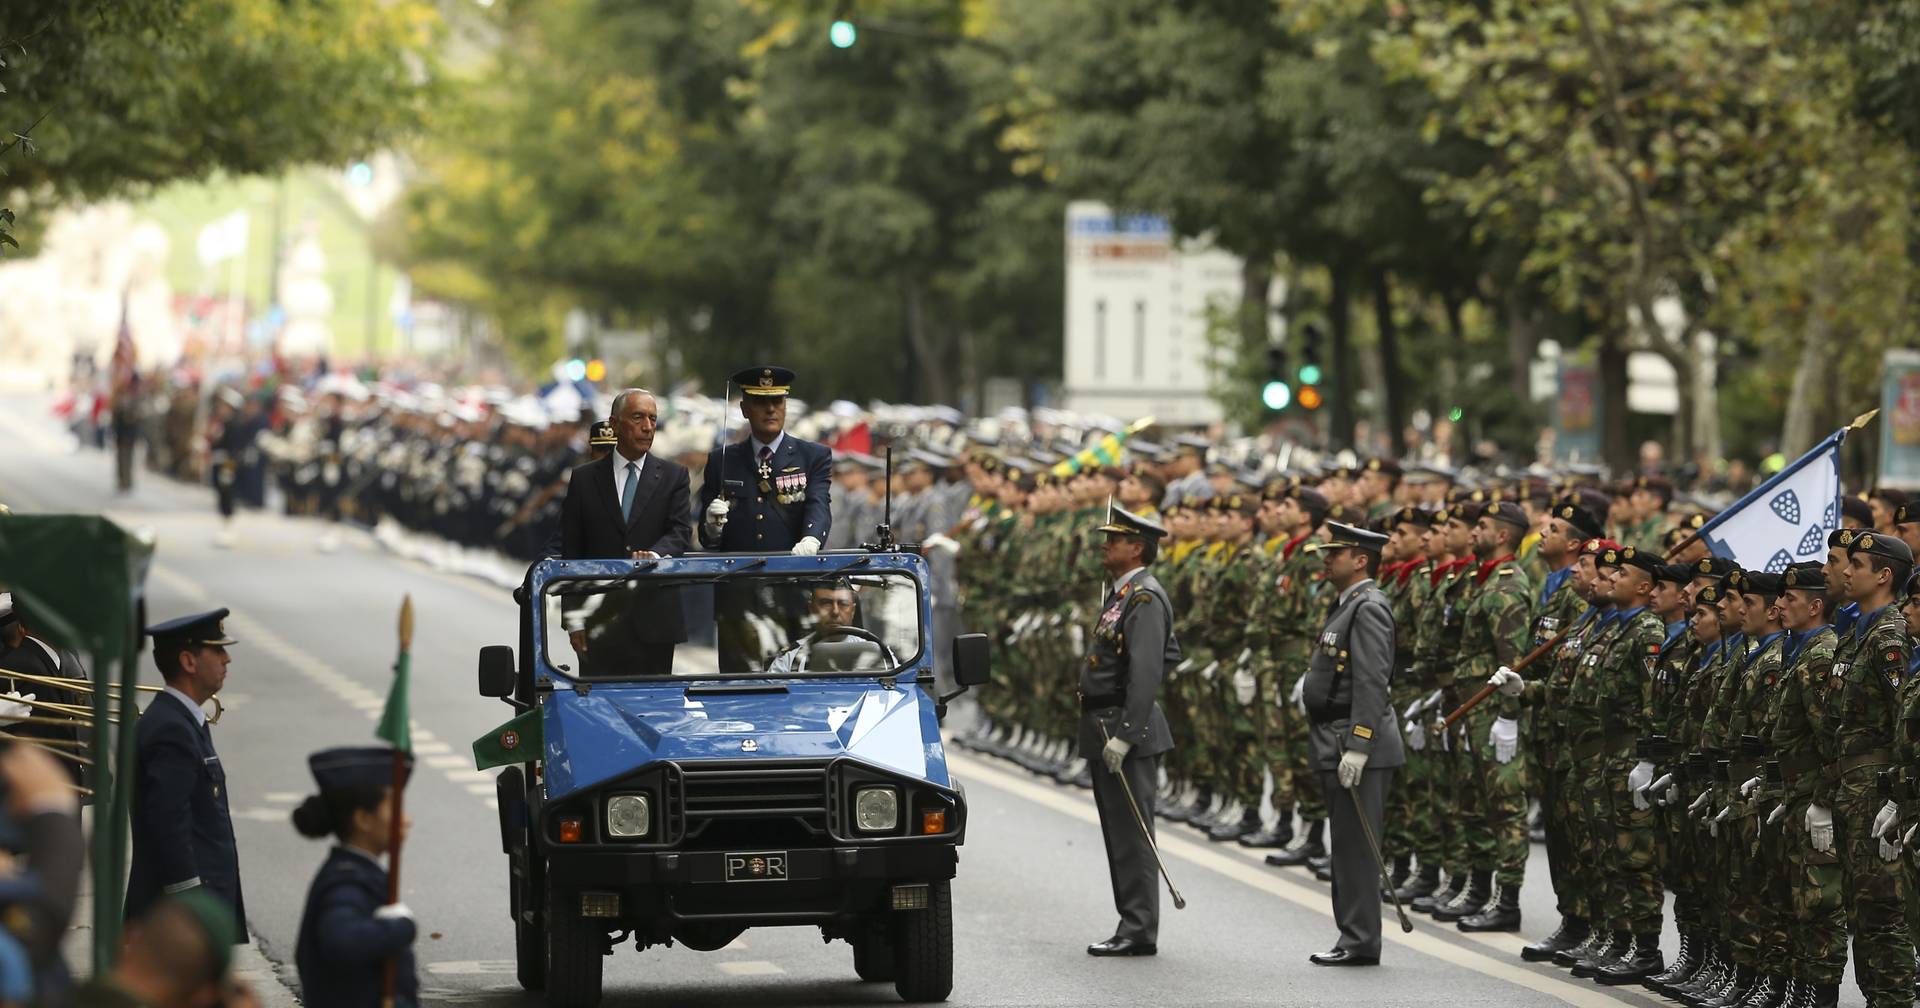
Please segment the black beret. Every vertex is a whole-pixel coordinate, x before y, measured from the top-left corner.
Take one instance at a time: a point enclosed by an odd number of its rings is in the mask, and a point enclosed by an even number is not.
[[[1745,594],[1757,595],[1770,598],[1778,595],[1782,589],[1782,575],[1759,571],[1746,572],[1741,591]]]
[[[1598,565],[1614,567],[1633,566],[1646,571],[1650,576],[1655,575],[1660,564],[1660,558],[1655,554],[1630,547],[1618,547],[1603,551],[1596,561]]]
[[[1431,527],[1434,523],[1436,512],[1424,510],[1411,506],[1399,508],[1392,516],[1391,525],[1396,526],[1404,524],[1409,524],[1424,527]]]
[[[1715,578],[1724,577],[1730,572],[1738,569],[1734,563],[1726,558],[1715,556],[1707,556],[1696,561],[1691,565],[1692,576]]]
[[[1531,523],[1524,509],[1518,504],[1511,501],[1498,501],[1487,506],[1482,517],[1511,524],[1525,531],[1531,527]]]
[[[1711,607],[1716,605],[1721,600],[1723,593],[1722,586],[1718,583],[1705,586],[1694,596],[1694,607],[1706,606]]]
[[[1603,522],[1595,514],[1572,499],[1564,499],[1552,507],[1551,516],[1563,520],[1584,538],[1596,537],[1604,533]]]
[[[1827,591],[1827,586],[1823,564],[1809,562],[1790,565],[1782,576],[1782,590],[1798,589],[1802,590]]]
[[[1848,548],[1849,554],[1862,553],[1878,556],[1910,565],[1913,563],[1913,555],[1909,546],[1898,537],[1888,533],[1860,530]]]
[[[1656,580],[1669,583],[1683,585],[1690,581],[1693,575],[1693,569],[1691,565],[1683,564],[1662,564],[1655,569],[1654,574]]]
[[[1857,497],[1850,496],[1841,498],[1841,515],[1843,520],[1850,518],[1860,522],[1862,526],[1871,527],[1873,520],[1872,508],[1868,502]]]

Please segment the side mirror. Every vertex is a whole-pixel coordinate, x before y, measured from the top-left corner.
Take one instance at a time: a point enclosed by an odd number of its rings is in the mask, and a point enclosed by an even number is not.
[[[983,686],[990,682],[990,637],[983,633],[970,633],[954,636],[952,643],[952,665],[956,684],[963,688]]]
[[[481,696],[494,698],[504,698],[514,695],[516,672],[513,647],[502,645],[481,647],[478,658],[478,688]]]

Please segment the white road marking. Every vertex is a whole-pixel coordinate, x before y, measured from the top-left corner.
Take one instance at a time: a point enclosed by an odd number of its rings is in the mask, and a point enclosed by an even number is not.
[[[445,769],[462,767],[470,765],[471,761],[468,757],[455,754],[436,754],[424,756],[424,762],[437,769]]]
[[[420,732],[414,731],[413,736],[414,745],[412,750],[418,755],[437,755],[451,753],[453,748],[446,743],[431,741],[422,741]]]
[[[483,796],[496,794],[497,790],[496,786],[492,784],[471,783],[464,786],[469,793]]]
[[[296,803],[304,800],[305,795],[295,792],[269,792],[263,796],[265,801],[275,803]]]
[[[1604,1008],[1623,1002],[1665,1006],[1666,1002],[1627,988],[1614,988],[1608,993],[1550,974],[1536,972],[1518,964],[1520,947],[1526,943],[1516,935],[1465,934],[1448,927],[1445,934],[1471,939],[1491,950],[1485,954],[1439,937],[1439,929],[1414,914],[1415,932],[1400,933],[1390,912],[1384,916],[1383,941],[1451,962],[1487,977],[1534,990],[1580,1008]],[[1239,848],[1229,851],[1197,844],[1169,830],[1155,830],[1160,853],[1211,871],[1330,917],[1330,901],[1325,886],[1301,881],[1311,876],[1264,866],[1264,852]],[[1090,797],[1074,801],[1067,792],[1018,777],[977,758],[948,749],[948,758],[965,780],[1006,792],[1096,826],[1099,818]],[[1490,953],[1496,950],[1514,961],[1504,961]]]
[[[426,964],[426,971],[430,974],[439,975],[514,974],[516,965],[513,960],[484,960],[482,961],[445,961]]]
[[[762,976],[783,974],[787,971],[773,962],[751,960],[734,962],[719,962],[714,965],[721,973],[731,976]]]

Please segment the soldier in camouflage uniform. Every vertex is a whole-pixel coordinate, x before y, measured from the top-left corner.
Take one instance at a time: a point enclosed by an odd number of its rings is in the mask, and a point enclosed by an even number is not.
[[[1281,612],[1286,596],[1280,587],[1280,573],[1288,548],[1296,539],[1287,519],[1298,512],[1286,505],[1293,481],[1276,477],[1262,488],[1257,514],[1261,537],[1257,550],[1262,557],[1255,574],[1255,590],[1247,615],[1247,629],[1260,704],[1265,708],[1259,719],[1263,732],[1257,742],[1256,756],[1271,782],[1270,803],[1276,814],[1274,826],[1238,838],[1240,845],[1251,848],[1278,848],[1287,846],[1293,838],[1293,781],[1284,753],[1284,740],[1293,726],[1295,710],[1285,702],[1288,688],[1281,662]]]
[[[1469,717],[1443,732],[1430,728],[1429,743],[1438,742],[1445,765],[1433,799],[1447,810],[1441,864],[1450,877],[1448,888],[1427,899],[1414,900],[1411,909],[1432,914],[1437,921],[1454,922],[1481,912],[1491,894],[1491,874],[1473,872],[1477,833],[1485,831],[1484,811],[1476,802],[1474,750],[1485,745],[1487,722],[1481,719],[1478,733],[1472,730],[1475,720]],[[1435,625],[1420,632],[1421,659],[1442,700],[1427,712],[1437,720],[1462,702],[1471,690],[1455,683],[1461,644],[1477,573],[1471,546],[1472,529],[1485,508],[1482,502],[1463,500],[1435,513],[1434,548],[1455,559],[1441,570],[1433,601]]]
[[[1754,976],[1758,996],[1773,999],[1784,993],[1786,980],[1773,968],[1782,963],[1777,950],[1789,947],[1789,895],[1783,832],[1763,826],[1780,793],[1764,780],[1765,760],[1777,711],[1778,685],[1784,661],[1785,629],[1777,603],[1782,577],[1764,572],[1743,572],[1732,584],[1742,593],[1747,615],[1743,630],[1756,644],[1731,681],[1730,701],[1725,708],[1728,737],[1733,744],[1729,781],[1741,782],[1738,791],[1729,796],[1728,818],[1721,827],[1731,863],[1737,865],[1738,884],[1726,889],[1731,907],[1729,930],[1735,966],[1745,965]]]
[[[1390,536],[1386,554],[1394,556],[1394,564],[1383,566],[1380,581],[1390,600],[1396,628],[1395,673],[1390,694],[1395,710],[1405,718],[1406,765],[1402,768],[1399,782],[1388,799],[1386,848],[1395,856],[1391,880],[1403,902],[1431,894],[1438,886],[1440,834],[1437,820],[1443,812],[1432,803],[1434,762],[1429,756],[1421,707],[1433,689],[1414,659],[1421,615],[1433,591],[1432,565],[1425,553],[1426,537],[1432,526],[1432,514],[1412,507],[1401,507],[1388,522]],[[1411,860],[1425,851],[1418,876],[1411,874]]]
[[[1285,779],[1293,807],[1282,814],[1290,819],[1296,813],[1307,839],[1294,847],[1266,856],[1266,863],[1277,866],[1301,865],[1325,856],[1324,833],[1327,812],[1312,762],[1310,738],[1304,716],[1299,716],[1297,694],[1303,683],[1314,640],[1323,621],[1316,605],[1322,585],[1322,564],[1304,547],[1314,540],[1331,507],[1320,490],[1303,486],[1290,489],[1281,504],[1279,520],[1287,528],[1288,542],[1280,551],[1274,590],[1279,597],[1270,611],[1272,644],[1277,674],[1275,703],[1288,706],[1274,750],[1268,753],[1270,771],[1277,782]]]

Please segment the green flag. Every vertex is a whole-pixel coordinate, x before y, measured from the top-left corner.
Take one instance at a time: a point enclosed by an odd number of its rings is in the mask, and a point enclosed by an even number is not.
[[[411,752],[411,737],[409,703],[410,647],[413,621],[410,596],[403,601],[400,618],[400,649],[394,668],[395,675],[375,735],[401,752]]]
[[[543,747],[543,730],[540,710],[536,708],[522,713],[492,730],[471,743],[477,771],[500,766],[533,761],[539,758]]]

